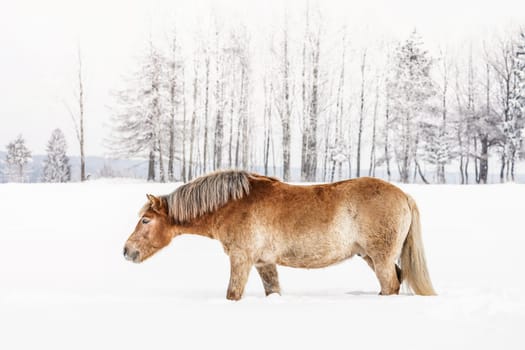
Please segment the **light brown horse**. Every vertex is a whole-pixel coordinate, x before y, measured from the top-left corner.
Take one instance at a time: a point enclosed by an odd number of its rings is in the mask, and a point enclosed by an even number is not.
[[[427,270],[422,243],[418,208],[412,198],[394,185],[375,178],[360,178],[328,184],[300,186],[283,183],[277,179],[243,171],[221,171],[201,177],[179,187],[171,194],[158,197],[147,195],[148,201],[140,211],[141,218],[125,245],[124,256],[135,263],[141,262],[169,244],[173,238],[183,233],[196,234],[219,240],[230,259],[231,268],[227,299],[238,300],[242,297],[251,267],[255,266],[262,280],[266,295],[280,292],[276,265],[304,268],[321,268],[340,262],[357,254],[365,260],[375,273],[380,283],[382,295],[398,294],[403,279],[419,295],[435,295]],[[396,263],[399,259],[400,268]]]

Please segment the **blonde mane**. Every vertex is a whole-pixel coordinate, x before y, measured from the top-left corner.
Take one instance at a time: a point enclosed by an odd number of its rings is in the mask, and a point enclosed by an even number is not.
[[[223,206],[230,201],[240,199],[248,195],[250,191],[250,180],[251,174],[247,172],[238,170],[225,170],[216,172],[199,177],[186,184],[179,187],[170,194],[165,197],[169,208],[169,216],[178,224],[183,224],[203,215],[214,211]]]

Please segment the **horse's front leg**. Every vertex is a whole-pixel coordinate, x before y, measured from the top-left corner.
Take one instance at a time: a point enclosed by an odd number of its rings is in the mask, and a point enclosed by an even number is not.
[[[238,300],[242,297],[246,283],[248,279],[249,273],[253,265],[252,261],[243,254],[230,254],[230,279],[228,288],[227,293],[227,299],[232,300]]]
[[[262,280],[265,291],[266,296],[267,296],[273,293],[276,293],[280,294],[280,289],[278,277],[277,269],[275,264],[266,264],[262,265],[257,265],[256,268]]]

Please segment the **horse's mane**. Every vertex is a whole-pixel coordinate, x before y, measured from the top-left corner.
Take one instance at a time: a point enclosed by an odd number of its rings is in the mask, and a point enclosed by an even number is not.
[[[179,187],[170,194],[165,197],[169,208],[169,216],[178,224],[183,224],[203,215],[214,211],[221,207],[230,201],[240,199],[248,195],[251,189],[249,179],[255,175],[242,170],[226,170],[224,171],[219,171],[196,178],[190,182]]]

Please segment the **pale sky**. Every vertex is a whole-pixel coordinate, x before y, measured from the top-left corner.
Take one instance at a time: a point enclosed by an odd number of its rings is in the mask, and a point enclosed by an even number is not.
[[[195,25],[215,12],[226,21],[241,19],[254,31],[270,31],[276,17],[286,6],[289,12],[302,11],[305,1],[255,1],[251,0],[205,1],[158,0],[154,1],[121,0],[89,1],[62,0],[22,0],[5,2],[0,8],[0,150],[19,134],[23,134],[33,153],[44,153],[46,143],[53,129],[59,126],[66,133],[70,154],[78,154],[72,123],[63,102],[73,102],[72,88],[75,84],[76,53],[79,43],[82,49],[86,90],[86,154],[103,156],[106,152],[102,141],[109,133],[108,121],[112,102],[110,92],[120,85],[123,76],[133,70],[133,65],[150,33],[154,35],[168,31],[173,22],[177,20],[187,42],[193,39]],[[478,1],[444,0],[439,1],[405,0],[390,1],[371,0],[361,1],[321,1],[321,8],[329,19],[377,37],[405,38],[412,29],[417,28],[425,41],[437,45],[457,44],[466,38],[482,38],[489,33],[512,26],[525,25],[525,0]]]

